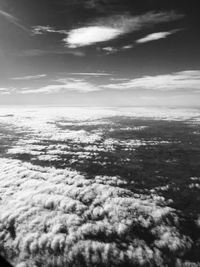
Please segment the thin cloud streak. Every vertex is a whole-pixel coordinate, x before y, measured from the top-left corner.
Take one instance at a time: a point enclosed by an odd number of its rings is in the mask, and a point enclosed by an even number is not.
[[[144,37],[137,40],[136,41],[137,44],[141,44],[149,42],[154,41],[165,38],[171,35],[176,33],[177,32],[181,30],[173,30],[171,31],[161,32],[157,32],[149,34]]]
[[[27,28],[23,25],[22,24],[19,19],[12,15],[2,10],[0,10],[0,16],[4,17],[6,20],[15,25],[19,28],[28,33],[30,33],[29,29]]]
[[[73,75],[88,76],[96,76],[94,77],[103,76],[109,76],[113,74],[108,73],[96,72],[98,73],[93,73],[89,72],[91,73],[69,73],[67,74]]]
[[[46,74],[41,74],[39,75],[28,76],[20,77],[14,77],[10,79],[12,80],[25,80],[38,79],[43,78],[47,76]]]
[[[65,48],[64,50],[58,49],[57,51],[56,49],[52,50],[33,49],[32,49],[21,51],[21,53],[16,54],[16,56],[29,57],[41,56],[58,55],[71,55],[80,57],[84,57],[85,55],[85,53],[81,51],[77,50],[73,50]]]

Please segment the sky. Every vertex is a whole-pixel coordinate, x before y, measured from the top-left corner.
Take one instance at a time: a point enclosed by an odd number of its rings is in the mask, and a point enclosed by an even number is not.
[[[24,0],[0,0],[0,105],[55,105],[78,106],[179,106],[198,106],[200,101],[200,45],[198,1],[162,0]]]

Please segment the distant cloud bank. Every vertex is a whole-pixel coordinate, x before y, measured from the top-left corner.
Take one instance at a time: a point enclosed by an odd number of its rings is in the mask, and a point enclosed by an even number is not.
[[[138,78],[133,79],[129,78],[124,79],[122,78],[117,78],[114,74],[101,72],[70,73],[61,75],[61,78],[45,80],[45,85],[38,87],[34,86],[31,87],[27,86],[21,87],[21,83],[17,84],[17,82],[37,80],[38,79],[46,78],[48,76],[45,74],[32,75],[21,77],[14,77],[10,79],[16,81],[15,87],[12,86],[8,87],[4,87],[0,88],[0,95],[13,94],[52,94],[65,93],[69,91],[73,91],[79,93],[88,93],[110,90],[145,90],[158,91],[162,92],[167,91],[182,93],[180,92],[190,92],[191,94],[200,93],[200,70],[186,70],[184,71],[176,72],[168,74],[157,75],[153,76],[145,76]],[[99,84],[98,79],[104,78],[104,84]],[[75,78],[76,75],[79,78]]]
[[[131,80],[121,83],[114,83],[106,85],[103,87],[105,88],[117,90],[129,90],[133,89],[165,91],[172,90],[195,90],[199,91],[200,89],[200,71],[198,70],[188,70],[186,71],[176,72],[171,74],[167,74],[154,76],[146,76],[139,78],[133,79],[129,79]]]

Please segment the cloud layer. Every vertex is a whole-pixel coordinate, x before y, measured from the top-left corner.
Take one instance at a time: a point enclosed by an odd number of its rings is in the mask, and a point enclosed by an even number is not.
[[[38,265],[53,266],[92,266],[117,266],[121,263],[128,265],[133,264],[140,266],[166,266],[169,260],[167,250],[174,256],[170,260],[175,262],[192,246],[192,240],[178,232],[178,219],[173,209],[167,207],[163,198],[155,195],[149,196],[134,194],[130,191],[119,187],[124,182],[116,177],[97,176],[92,179],[87,179],[78,172],[67,169],[44,168],[15,160],[0,159],[1,189],[0,241],[2,255],[6,255],[10,262],[17,266],[33,266]],[[140,231],[147,233],[140,237]],[[148,240],[151,235],[151,241]],[[179,262],[184,263],[179,259]]]

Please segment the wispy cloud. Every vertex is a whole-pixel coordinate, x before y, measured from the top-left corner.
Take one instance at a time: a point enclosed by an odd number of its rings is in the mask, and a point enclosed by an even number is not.
[[[122,51],[131,49],[136,45],[132,44],[131,45],[127,45],[120,47],[114,47],[108,46],[110,47],[105,47],[101,48],[101,50],[106,52],[106,54],[112,54]]]
[[[117,15],[105,18],[99,19],[83,27],[74,29],[68,32],[68,34],[64,41],[68,47],[72,48],[76,48],[78,47],[91,45],[96,43],[108,41],[116,38],[120,36],[131,32],[138,31],[144,28],[150,27],[156,24],[166,22],[173,21],[182,18],[183,16],[182,14],[178,14],[173,11],[169,12],[149,12],[145,14],[137,16],[123,15]]]
[[[33,89],[19,90],[18,93],[25,94],[49,94],[63,92],[70,91],[74,91],[82,93],[86,93],[90,92],[99,91],[100,89],[99,87],[92,84],[84,80],[79,80],[69,78],[65,79],[58,79],[54,81],[56,83],[48,85],[38,88]]]
[[[59,30],[47,25],[48,26],[41,25],[37,25],[39,26],[33,26],[32,29],[32,33],[35,35],[41,35],[45,33],[54,33],[67,34],[67,31],[65,30]]]
[[[108,54],[117,53],[115,52],[119,51],[119,49],[109,46],[110,47],[103,47],[102,50],[106,52]]]
[[[6,20],[15,25],[19,28],[26,32],[30,33],[29,29],[24,26],[19,19],[14,16],[13,15],[2,10],[0,10],[0,16],[5,18]]]
[[[13,80],[25,80],[38,79],[43,78],[47,76],[46,74],[40,74],[40,75],[26,76],[20,77],[16,77],[10,78]]]
[[[136,43],[140,44],[148,42],[154,41],[168,37],[168,36],[173,34],[181,30],[171,30],[173,31],[158,32],[149,34],[146,36],[140,39],[136,40]]]
[[[9,88],[1,87],[0,88],[0,95],[5,95],[10,94]]]
[[[188,70],[186,71],[176,72],[171,74],[152,76],[145,76],[141,78],[134,79],[130,79],[129,81],[121,83],[114,83],[105,85],[102,87],[106,88],[118,90],[138,89],[151,90],[165,91],[172,90],[200,90],[200,70]]]

